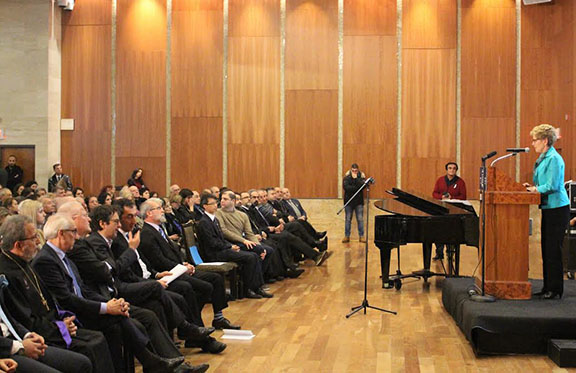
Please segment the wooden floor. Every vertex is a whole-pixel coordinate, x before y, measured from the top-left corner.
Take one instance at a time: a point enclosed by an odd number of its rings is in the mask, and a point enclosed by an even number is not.
[[[442,280],[433,278],[427,286],[421,281],[406,280],[400,291],[380,289],[378,249],[370,241],[368,288],[368,298],[371,305],[397,311],[396,315],[369,310],[367,314],[357,314],[348,320],[344,317],[351,307],[361,303],[363,295],[364,263],[364,245],[358,243],[355,227],[350,245],[339,243],[343,236],[343,216],[335,216],[342,201],[332,200],[306,200],[304,204],[316,228],[329,231],[329,248],[334,254],[322,267],[316,267],[309,261],[304,263],[305,273],[298,279],[291,279],[269,286],[275,298],[260,300],[243,300],[232,302],[224,314],[231,320],[256,333],[256,337],[250,342],[227,341],[228,347],[221,355],[204,354],[194,350],[184,350],[190,363],[208,362],[213,372],[487,372],[563,372],[568,370],[559,368],[545,356],[475,357],[468,342],[443,307],[441,301]],[[422,268],[421,248],[415,245],[410,245],[402,249],[402,269],[407,272]],[[462,247],[462,274],[471,275],[477,263],[476,248]],[[531,277],[538,277],[541,272],[536,236],[531,239]],[[210,306],[204,309],[204,322],[210,322],[212,314]],[[219,339],[222,333],[218,331],[213,334]],[[442,269],[435,262],[436,271]],[[397,267],[395,260],[390,268]],[[537,210],[533,214],[536,219]]]

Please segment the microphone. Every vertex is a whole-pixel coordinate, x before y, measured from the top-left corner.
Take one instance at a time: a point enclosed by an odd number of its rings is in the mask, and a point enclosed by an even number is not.
[[[374,178],[370,177],[365,180],[365,184],[374,184],[375,181]]]
[[[482,159],[484,161],[490,158],[491,158],[497,154],[497,151],[493,151],[483,156]]]
[[[520,153],[524,152],[528,153],[530,150],[529,146],[524,148],[507,148],[506,150],[507,152]]]

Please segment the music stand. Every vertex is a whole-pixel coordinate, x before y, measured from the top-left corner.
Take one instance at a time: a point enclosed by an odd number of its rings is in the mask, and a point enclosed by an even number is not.
[[[360,310],[364,310],[364,314],[366,314],[367,307],[373,309],[383,312],[390,313],[396,315],[397,312],[384,309],[370,305],[367,299],[367,285],[368,263],[369,222],[370,201],[369,194],[370,189],[369,185],[375,181],[372,177],[366,179],[364,183],[348,201],[338,212],[337,215],[339,215],[354,198],[357,195],[366,189],[367,211],[366,215],[365,242],[365,256],[364,291],[364,297],[361,305],[357,306],[351,308],[351,312],[346,315],[346,318],[349,318]]]

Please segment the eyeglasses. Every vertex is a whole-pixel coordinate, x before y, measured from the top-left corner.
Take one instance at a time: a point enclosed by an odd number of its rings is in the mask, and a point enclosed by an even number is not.
[[[533,137],[532,142],[533,144],[534,142],[542,140],[543,139],[534,139]]]
[[[148,211],[151,211],[163,209],[163,207],[161,206],[159,206],[157,207],[152,208]]]
[[[116,218],[118,219],[110,219],[110,223],[113,223],[118,224],[120,221],[120,219]]]
[[[20,240],[18,241],[22,242],[30,240],[37,240],[38,236],[37,238],[37,235],[33,235],[35,236],[31,236]]]
[[[205,203],[205,205],[215,205],[218,203],[215,201],[209,203]]]

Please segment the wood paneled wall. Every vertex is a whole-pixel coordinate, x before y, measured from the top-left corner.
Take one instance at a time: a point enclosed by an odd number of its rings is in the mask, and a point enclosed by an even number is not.
[[[574,131],[573,127],[574,85],[573,81],[575,65],[573,61],[574,49],[574,23],[573,18],[574,2],[567,0],[557,1],[553,7],[522,7],[522,72],[521,101],[521,147],[530,146],[531,137],[529,133],[534,126],[543,123],[548,123],[561,128],[562,138],[554,145],[564,158],[566,165],[566,181],[574,176],[573,145]],[[530,153],[521,158],[521,181],[532,182],[533,166],[538,154]]]
[[[456,2],[449,0],[404,0],[402,44],[403,48],[402,77],[402,188],[416,191],[431,196],[435,181],[439,175],[444,174],[444,164],[449,161],[456,161],[456,75],[457,13]]]
[[[283,15],[280,0],[229,0],[224,10],[222,0],[171,0],[171,14],[167,14],[167,0],[117,0],[115,63],[112,67],[112,0],[84,0],[63,16],[63,83],[62,116],[75,118],[75,131],[62,131],[62,161],[75,182],[94,192],[111,179],[111,139],[115,135],[116,184],[125,182],[133,168],[144,167],[147,185],[164,193],[167,180],[196,189],[221,184],[225,173],[228,186],[239,190],[257,186],[277,185],[282,178],[298,197],[337,197],[339,180],[353,161],[378,181],[372,190],[375,197],[384,197],[385,190],[397,184],[397,163],[403,188],[430,194],[435,179],[444,173],[444,164],[461,154],[460,174],[468,183],[469,197],[476,198],[478,168],[482,154],[516,145],[517,123],[519,119],[520,146],[530,146],[528,130],[543,121],[561,127],[563,137],[558,144],[567,164],[566,179],[576,176],[576,154],[569,145],[576,134],[572,128],[575,103],[574,6],[571,0],[557,0],[551,5],[521,6],[521,94],[519,118],[516,107],[517,81],[516,0],[462,0],[460,31],[456,0],[402,0],[402,34],[397,35],[398,17],[397,0],[343,0],[343,35],[339,35],[339,0],[288,0]],[[529,180],[535,154],[521,155],[521,181]],[[460,46],[461,103],[457,103],[457,57]],[[516,170],[514,160],[506,160],[499,165],[513,177]],[[400,58],[402,95],[398,97],[398,69]],[[402,106],[399,138],[397,130],[399,102]],[[339,42],[342,41],[343,63],[339,67]],[[171,161],[169,174],[165,171],[168,150]],[[282,152],[284,148],[284,175],[280,175]],[[114,114],[116,118],[116,134],[111,133]],[[339,119],[343,124],[341,139],[338,130]],[[110,102],[115,93],[115,113]],[[339,145],[343,154],[339,170]],[[165,95],[169,80],[170,96]],[[400,37],[402,50],[396,50]],[[343,110],[339,118],[339,99]],[[112,86],[113,67],[116,85]]]
[[[222,104],[223,80],[223,12],[221,0],[172,0],[171,75],[171,182],[194,189],[201,189],[209,186],[222,184],[222,124],[223,108]]]
[[[279,120],[280,116],[280,5],[278,1],[266,0],[243,0],[230,3],[229,21],[228,96],[228,186],[236,190],[245,190],[256,187],[279,185],[280,134]]]
[[[286,184],[294,194],[304,197],[337,197],[338,193],[336,181],[338,177],[338,0],[295,0],[286,2],[286,65],[285,69],[286,107],[285,111],[286,141]]]
[[[98,191],[102,185],[110,183],[111,151],[111,50],[111,3],[98,0],[84,0],[77,4],[75,11],[64,13],[62,21],[62,118],[75,118],[75,131],[61,131],[61,161],[66,173],[70,176],[75,185],[81,185],[88,191]]]
[[[352,163],[357,163],[362,171],[367,175],[375,178],[376,182],[371,189],[373,196],[383,196],[386,190],[396,185],[397,121],[397,69],[396,0],[380,0],[362,1],[346,0],[344,4],[344,53],[343,100],[343,173],[347,171]]]
[[[462,148],[461,175],[466,180],[470,198],[478,198],[478,172],[481,162],[481,156],[495,149],[500,155],[505,154],[505,149],[516,143],[516,13],[514,0],[462,0],[462,104],[461,113],[462,127],[461,144]],[[506,159],[497,166],[511,176],[515,178],[515,163],[513,159]]]

